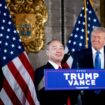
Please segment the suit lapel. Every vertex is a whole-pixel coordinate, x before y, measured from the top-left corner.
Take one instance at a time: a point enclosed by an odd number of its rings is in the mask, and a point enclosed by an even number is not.
[[[49,62],[46,64],[46,68],[50,69],[54,69],[54,68]]]
[[[90,64],[92,65],[89,65],[93,68],[94,68],[93,57],[92,53],[92,49],[90,47],[89,52]]]

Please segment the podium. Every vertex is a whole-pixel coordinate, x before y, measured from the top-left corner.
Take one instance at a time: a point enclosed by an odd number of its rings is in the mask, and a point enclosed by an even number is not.
[[[61,69],[57,70],[53,69],[45,69],[44,72],[45,80],[44,84],[45,82],[45,89],[48,90],[89,90],[96,89],[94,90],[99,89],[105,89],[105,70],[103,69],[96,69],[98,70],[92,69]]]

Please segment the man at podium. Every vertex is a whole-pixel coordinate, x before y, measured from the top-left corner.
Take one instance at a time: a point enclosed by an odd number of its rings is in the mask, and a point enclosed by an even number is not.
[[[105,67],[105,46],[104,48],[105,42],[105,28],[101,27],[95,27],[92,32],[91,35],[91,48],[88,48],[75,53],[73,57],[74,58],[74,62],[73,63],[72,68],[84,69],[88,68],[91,69],[89,68],[93,69],[94,68],[95,70],[99,69],[103,69],[104,71]],[[82,105],[105,105],[105,99],[104,101],[105,94],[105,90],[84,90],[83,94],[82,95]]]
[[[44,81],[44,70],[47,69],[53,69],[58,70],[56,69],[62,68],[61,62],[64,56],[64,48],[61,42],[57,40],[53,40],[51,41],[47,44],[46,53],[48,57],[48,61],[45,65],[41,67],[36,70],[35,71],[35,82],[34,82],[36,87],[37,95],[40,102],[40,105],[66,105],[67,97],[66,93],[63,91],[49,91],[45,90]]]

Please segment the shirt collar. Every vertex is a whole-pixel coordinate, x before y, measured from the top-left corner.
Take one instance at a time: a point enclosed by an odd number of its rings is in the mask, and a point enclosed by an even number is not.
[[[102,54],[104,52],[104,48],[102,48],[98,51]],[[92,51],[94,55],[97,51],[98,50],[95,50],[92,46]]]
[[[56,63],[50,60],[48,62],[56,69],[60,68],[59,67]]]

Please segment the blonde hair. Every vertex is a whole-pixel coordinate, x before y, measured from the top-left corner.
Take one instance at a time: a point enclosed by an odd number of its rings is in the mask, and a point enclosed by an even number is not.
[[[94,28],[91,34],[95,32],[95,33],[100,32],[101,32],[105,33],[105,28],[103,27],[94,27]]]

